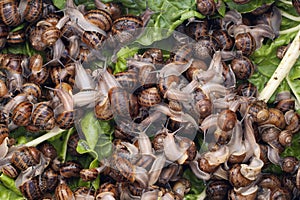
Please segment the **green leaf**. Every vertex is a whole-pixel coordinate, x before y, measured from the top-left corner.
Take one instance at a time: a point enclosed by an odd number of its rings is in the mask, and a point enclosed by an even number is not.
[[[2,175],[1,173],[0,180],[6,188],[9,188],[9,192],[10,191],[16,195],[17,196],[22,196],[22,194],[19,189],[15,186],[15,180],[3,174]],[[1,193],[2,189],[1,191],[0,189],[0,195]]]
[[[84,5],[87,10],[95,9],[96,8],[95,4],[93,0],[74,0],[74,3],[77,5]]]
[[[66,1],[67,0],[54,0],[52,1],[55,6],[60,9],[63,9],[65,7]]]
[[[97,143],[99,136],[99,135],[101,132],[101,128],[99,122],[94,115],[94,113],[92,112],[88,112],[83,118],[80,123],[81,129],[86,139],[88,145],[91,150],[93,150],[95,147]]]
[[[45,57],[45,52],[41,52],[36,50],[31,47],[28,41],[24,43],[26,44],[10,45],[11,46],[7,45],[1,52],[2,53],[19,54],[23,54],[26,55],[31,56],[35,54],[41,54],[44,59]]]
[[[190,197],[187,199],[194,199],[191,197],[195,197],[201,194],[205,189],[205,185],[203,181],[203,180],[197,178],[190,169],[186,169],[183,174],[183,177],[187,179],[191,182],[191,189],[188,196]]]
[[[253,0],[248,2],[250,3],[242,4],[238,4],[234,2],[231,0],[224,0],[224,1],[228,6],[230,9],[234,9],[241,13],[245,13],[250,12],[260,7],[264,4],[270,4],[275,2],[271,0]]]
[[[131,48],[130,48],[126,46],[122,48],[121,48],[117,54],[117,61],[115,66],[114,73],[116,73],[124,71],[127,69],[127,64],[126,66],[127,61],[126,59],[131,57],[137,53],[138,52],[138,48],[135,47]]]
[[[298,133],[294,135],[293,138],[291,146],[285,148],[284,152],[282,154],[281,152],[281,157],[293,156],[297,158],[298,159],[300,159],[300,133]]]
[[[5,200],[25,200],[25,198],[20,195],[19,195],[11,190],[7,188],[0,184],[0,199]]]
[[[66,161],[67,151],[67,145],[70,135],[72,135],[74,133],[75,129],[73,128],[70,129],[66,132],[68,133],[64,132],[57,136],[59,137],[51,138],[49,141],[55,148],[57,150],[59,158],[60,158],[62,162],[64,162]]]
[[[140,44],[147,46],[151,44],[156,41],[169,37],[172,32],[177,26],[181,24],[186,20],[193,17],[202,19],[202,18],[206,17],[196,11],[196,0],[172,0],[150,0],[146,1],[140,0],[119,0],[128,10],[129,14],[141,14],[145,11],[146,7],[146,2],[149,9],[154,12],[147,26],[149,29],[146,28],[144,32],[141,36],[137,41]],[[104,3],[113,1],[111,0],[103,0]],[[222,13],[223,8],[219,11]]]

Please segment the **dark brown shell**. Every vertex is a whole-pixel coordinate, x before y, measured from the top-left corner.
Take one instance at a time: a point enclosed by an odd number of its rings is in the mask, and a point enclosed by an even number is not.
[[[214,0],[197,0],[197,8],[200,13],[206,16],[209,15],[213,15],[216,11],[217,7],[216,9],[216,4]]]
[[[172,51],[170,56],[171,60],[171,61],[176,62],[181,62],[186,63],[191,59],[193,51],[192,46],[188,44],[184,44],[186,45],[182,45],[176,48],[176,51]]]
[[[16,167],[22,171],[26,170],[28,167],[33,166],[39,163],[40,157],[40,152],[34,147],[21,147],[20,149],[14,152],[13,153],[11,159],[11,163]]]
[[[48,158],[51,158],[49,159],[54,160],[57,156],[57,151],[53,145],[51,143],[47,142],[43,142],[43,143],[38,145],[37,147],[42,153],[42,154]]]
[[[15,44],[19,44],[24,43],[26,39],[26,35],[24,30],[22,29],[17,31],[11,32],[9,33],[7,37],[7,43],[10,44],[14,45]]]
[[[49,69],[45,67],[43,67],[40,72],[34,73],[32,73],[29,77],[29,82],[35,83],[40,85],[44,83],[45,83],[45,82],[47,79],[49,75]]]
[[[250,103],[248,107],[248,112],[255,122],[265,122],[269,117],[269,113],[268,108],[265,102],[261,101],[255,101],[251,103]]]
[[[20,186],[20,190],[24,196],[25,197],[29,200],[37,200],[41,199],[42,195],[42,193],[39,187],[39,184],[37,179],[35,178],[31,179],[30,179],[24,183]]]
[[[235,43],[236,49],[242,51],[243,55],[244,55],[248,56],[252,54],[256,48],[256,44],[255,40],[251,34],[252,33],[246,32],[248,33],[241,33],[235,36]]]
[[[41,102],[39,103],[38,103],[32,113],[32,121],[33,125],[37,127],[41,130],[50,130],[54,128],[55,124],[55,122],[53,110],[46,102]]]
[[[99,195],[99,194],[107,192],[109,192],[117,199],[119,196],[119,191],[117,186],[111,183],[107,182],[102,184],[101,184],[100,188],[97,191],[97,193],[96,200],[100,200],[102,198],[98,198],[102,195]]]
[[[2,1],[0,4],[0,15],[3,22],[8,26],[16,26],[20,24],[22,22],[20,13],[18,7],[18,2],[16,1],[10,0],[12,1]]]
[[[258,184],[259,186],[264,188],[268,188],[272,190],[276,188],[281,186],[281,183],[279,179],[276,175],[270,174],[264,174],[261,179],[259,183]]]
[[[198,161],[199,168],[203,171],[209,173],[216,171],[216,169],[217,169],[219,165],[210,165],[207,159],[205,158],[200,158]]]
[[[284,158],[283,159],[281,165],[282,170],[287,173],[291,173],[295,172],[298,166],[299,162],[297,158],[293,156],[288,156]]]
[[[63,111],[62,113],[56,114],[55,115],[55,120],[57,124],[60,127],[58,128],[64,129],[68,129],[72,127],[73,127],[74,123],[74,119],[75,115],[74,111]]]
[[[40,19],[43,13],[43,1],[41,0],[31,0],[30,3],[28,3],[24,12],[24,16],[26,21],[31,22],[38,21],[36,20]]]
[[[184,30],[187,35],[192,38],[198,41],[201,36],[209,35],[208,34],[208,24],[207,20],[203,20],[205,21],[195,22],[190,22]]]
[[[33,105],[29,101],[25,101],[20,103],[13,109],[12,115],[12,119],[15,124],[19,126],[26,126],[30,124],[31,120],[31,116]]]
[[[288,190],[284,188],[278,187],[276,188],[271,192],[270,197],[271,200],[275,199],[290,200],[292,198]]]
[[[237,118],[236,113],[230,110],[223,110],[218,116],[218,122],[217,120],[218,126],[219,128],[224,131],[228,131],[232,130],[237,122]]]
[[[208,199],[211,200],[220,200],[227,199],[227,196],[228,192],[231,187],[229,182],[225,180],[213,180],[209,182],[206,189],[206,194]]]
[[[43,51],[45,50],[47,46],[46,43],[43,42],[42,39],[43,28],[39,26],[35,27],[31,28],[31,29],[28,34],[29,34],[29,39],[31,46],[35,49],[39,51]]]
[[[2,170],[1,168],[2,173],[11,178],[15,178],[19,175],[19,171],[11,164],[9,164],[2,166]]]
[[[60,175],[64,177],[65,178],[79,177],[80,175],[80,171],[81,171],[83,167],[82,166],[79,162],[73,161],[67,161],[67,162],[63,164],[60,168]]]
[[[162,50],[157,48],[151,48],[147,50],[143,53],[142,57],[144,58],[148,58],[151,59],[151,63],[156,64],[163,64],[164,61],[163,54]]]
[[[113,21],[112,23],[112,18],[110,13],[107,11],[106,10],[94,9],[95,10],[90,10],[87,12],[86,12],[84,16],[86,20],[97,26],[101,29],[105,31],[109,31],[111,28]]]
[[[278,139],[280,144],[284,146],[290,146],[292,143],[293,135],[291,131],[287,130],[284,130],[280,132]]]
[[[102,120],[109,120],[113,119],[113,112],[111,108],[109,100],[107,99],[108,100],[100,101],[96,102],[94,110],[96,118]]]
[[[218,40],[220,45],[220,49],[226,50],[230,50],[233,46],[234,42],[233,40],[225,30],[220,30],[220,29],[218,30],[214,30],[212,34],[212,36],[216,38]]]
[[[123,16],[115,20],[114,21],[112,27],[112,33],[115,34],[119,34],[124,31],[128,31],[133,32],[131,31],[136,31],[136,29],[141,28],[143,27],[143,23],[142,19],[138,16],[128,15],[124,16]]]
[[[240,171],[241,167],[240,164],[235,164],[229,171],[229,181],[232,186],[236,188],[243,187],[245,187],[252,183],[253,181],[250,180],[243,176]]]
[[[242,80],[246,80],[250,78],[254,72],[255,67],[251,60],[245,56],[241,56],[243,57],[233,59],[231,62],[231,66],[233,71],[237,78]]]
[[[0,144],[2,144],[3,140],[7,137],[8,137],[10,132],[8,128],[8,125],[6,124],[0,123]]]
[[[40,186],[40,190],[41,188],[42,192],[50,192],[54,191],[54,190],[58,184],[59,179],[57,178],[59,177],[58,173],[51,168],[47,168],[43,173],[40,180],[41,181]]]
[[[88,46],[95,49],[99,48],[105,39],[105,38],[106,37],[101,34],[97,32],[93,32],[88,31],[84,32],[81,39],[82,41],[83,42]]]
[[[279,110],[275,108],[269,108],[269,118],[264,122],[260,124],[272,124],[279,128],[280,129],[284,129],[286,125],[285,118],[284,119],[284,114]]]
[[[70,137],[68,141],[67,147],[68,147],[67,151],[73,156],[79,156],[82,154],[79,154],[76,150],[78,143],[80,139],[79,135],[76,131],[76,133],[73,133]]]
[[[87,182],[88,181],[92,181],[96,179],[98,177],[99,173],[97,169],[93,168],[89,169],[82,169],[80,172],[80,177],[83,181]]]

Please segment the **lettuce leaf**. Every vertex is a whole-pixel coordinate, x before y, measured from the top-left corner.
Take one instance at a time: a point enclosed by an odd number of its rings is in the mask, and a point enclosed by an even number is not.
[[[67,0],[52,0],[54,6],[55,6],[59,9],[63,9],[65,7],[66,1]]]
[[[189,194],[185,195],[185,199],[188,200],[193,200],[198,198],[202,193],[203,191],[205,194],[205,184],[203,180],[197,178],[190,169],[186,169],[183,174],[183,177],[187,179],[191,182],[191,188]]]
[[[151,0],[147,1],[137,0],[121,0],[120,2],[127,8],[129,13],[138,15],[144,12],[147,7],[154,12],[147,26],[152,28],[150,29],[145,29],[144,33],[140,37],[137,41],[138,43],[146,46],[150,45],[154,42],[168,37],[176,27],[183,23],[186,20],[192,18],[197,18],[201,19],[206,17],[196,11],[196,0],[184,0],[180,1],[176,0],[175,1],[167,0]],[[113,0],[105,0],[103,2],[110,2]]]
[[[6,191],[7,195],[16,196],[14,197],[22,196],[22,194],[19,190],[15,185],[14,179],[11,178],[3,174],[0,175],[0,180],[7,189]],[[4,191],[2,194],[2,190],[0,190],[0,199],[4,199],[5,198],[1,198],[1,195],[4,195]],[[1,183],[0,185],[1,187]],[[5,192],[5,189],[4,190]]]
[[[25,200],[25,197],[23,197],[19,195],[11,190],[0,184],[0,199],[5,200]]]
[[[83,154],[90,154],[93,158],[89,165],[89,168],[93,168],[98,167],[99,160],[101,160],[110,156],[112,152],[112,140],[114,129],[111,121],[100,121],[96,119],[93,112],[90,112],[85,115],[80,123],[82,132],[86,138],[80,140],[76,149],[78,153]],[[95,189],[98,189],[100,180],[100,176],[94,181],[92,181],[92,184]]]
[[[264,4],[271,4],[275,2],[271,0],[261,0],[249,1],[248,3],[244,4],[238,4],[234,2],[231,0],[224,0],[230,9],[234,9],[241,13],[245,13],[250,12],[263,5]]]
[[[298,133],[294,135],[293,138],[291,146],[285,148],[284,152],[282,154],[281,152],[281,157],[293,156],[297,158],[298,159],[300,159],[300,133]]]

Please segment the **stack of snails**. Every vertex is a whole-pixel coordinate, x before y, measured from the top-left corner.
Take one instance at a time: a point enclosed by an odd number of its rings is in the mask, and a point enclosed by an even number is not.
[[[100,57],[103,46],[115,49],[132,41],[139,35],[149,20],[152,13],[148,8],[141,16],[122,15],[120,5],[112,3],[104,4],[97,0],[95,2],[96,9],[87,10],[81,5],[75,5],[72,0],[68,0],[65,9],[60,12],[48,1],[7,0],[0,3],[0,47],[21,44],[28,40],[32,48],[41,53],[29,56],[18,54],[0,54],[0,147],[7,150],[0,157],[0,168],[3,174],[15,179],[16,185],[27,199],[78,199],[183,199],[190,189],[191,185],[182,175],[185,169],[190,168],[195,175],[207,183],[207,199],[275,199],[280,196],[289,199],[299,196],[300,178],[299,161],[293,157],[280,158],[280,154],[290,145],[294,134],[299,131],[299,116],[295,111],[295,103],[288,92],[277,94],[275,107],[269,108],[267,104],[257,99],[257,89],[246,80],[255,72],[255,66],[249,57],[262,43],[265,38],[273,39],[278,35],[279,23],[273,23],[281,18],[280,13],[275,6],[269,5],[254,11],[246,17],[234,10],[229,10],[222,19],[210,19],[218,7],[213,0],[197,0],[197,10],[208,17],[200,21],[191,20],[179,26],[172,36],[176,44],[166,61],[162,48],[149,48],[127,60],[127,71],[112,74],[110,68],[106,66],[93,70],[87,67],[96,57]],[[79,162],[73,161],[60,162],[55,148],[49,143],[43,143],[35,147],[15,147],[9,133],[18,127],[25,127],[28,132],[50,131],[55,127],[68,129],[74,126],[84,110],[92,110],[98,120],[114,120],[115,125],[112,156],[99,161],[98,168],[84,169]],[[95,180],[100,174],[101,181],[98,189],[81,187],[72,191],[68,185],[71,179],[80,179],[85,182]],[[81,157],[76,150],[80,136],[75,132],[68,141],[68,153],[80,161]],[[290,176],[280,178],[273,174],[265,174],[261,171],[271,163],[278,165]],[[22,24],[27,25],[23,29],[10,32],[11,28]],[[197,137],[203,137],[203,143],[201,147],[195,142]],[[234,1],[240,3],[247,3],[247,1]],[[237,81],[242,82],[237,87]]]

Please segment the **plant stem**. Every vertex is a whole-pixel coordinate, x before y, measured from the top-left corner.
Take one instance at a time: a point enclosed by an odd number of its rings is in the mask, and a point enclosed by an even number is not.
[[[281,2],[288,5],[292,5],[292,1],[284,0],[280,0],[280,2]]]
[[[294,21],[300,22],[300,17],[295,16],[288,13],[282,10],[280,10],[281,15],[284,17],[288,19],[290,19]]]
[[[29,142],[23,145],[26,146],[36,146],[41,143],[53,137],[58,135],[63,132],[67,130],[60,129],[60,128],[56,126],[57,127],[55,127],[47,133]]]
[[[300,30],[300,24],[296,26],[292,28],[291,28],[281,31],[279,31],[279,33],[280,35],[285,34],[286,34],[298,31]]]
[[[260,94],[258,98],[263,101],[268,102],[268,101],[275,91],[282,81],[287,75],[295,63],[300,54],[300,32],[299,30],[296,36],[291,44],[290,48],[288,48],[288,50],[275,71],[272,76],[267,83],[265,87]]]

